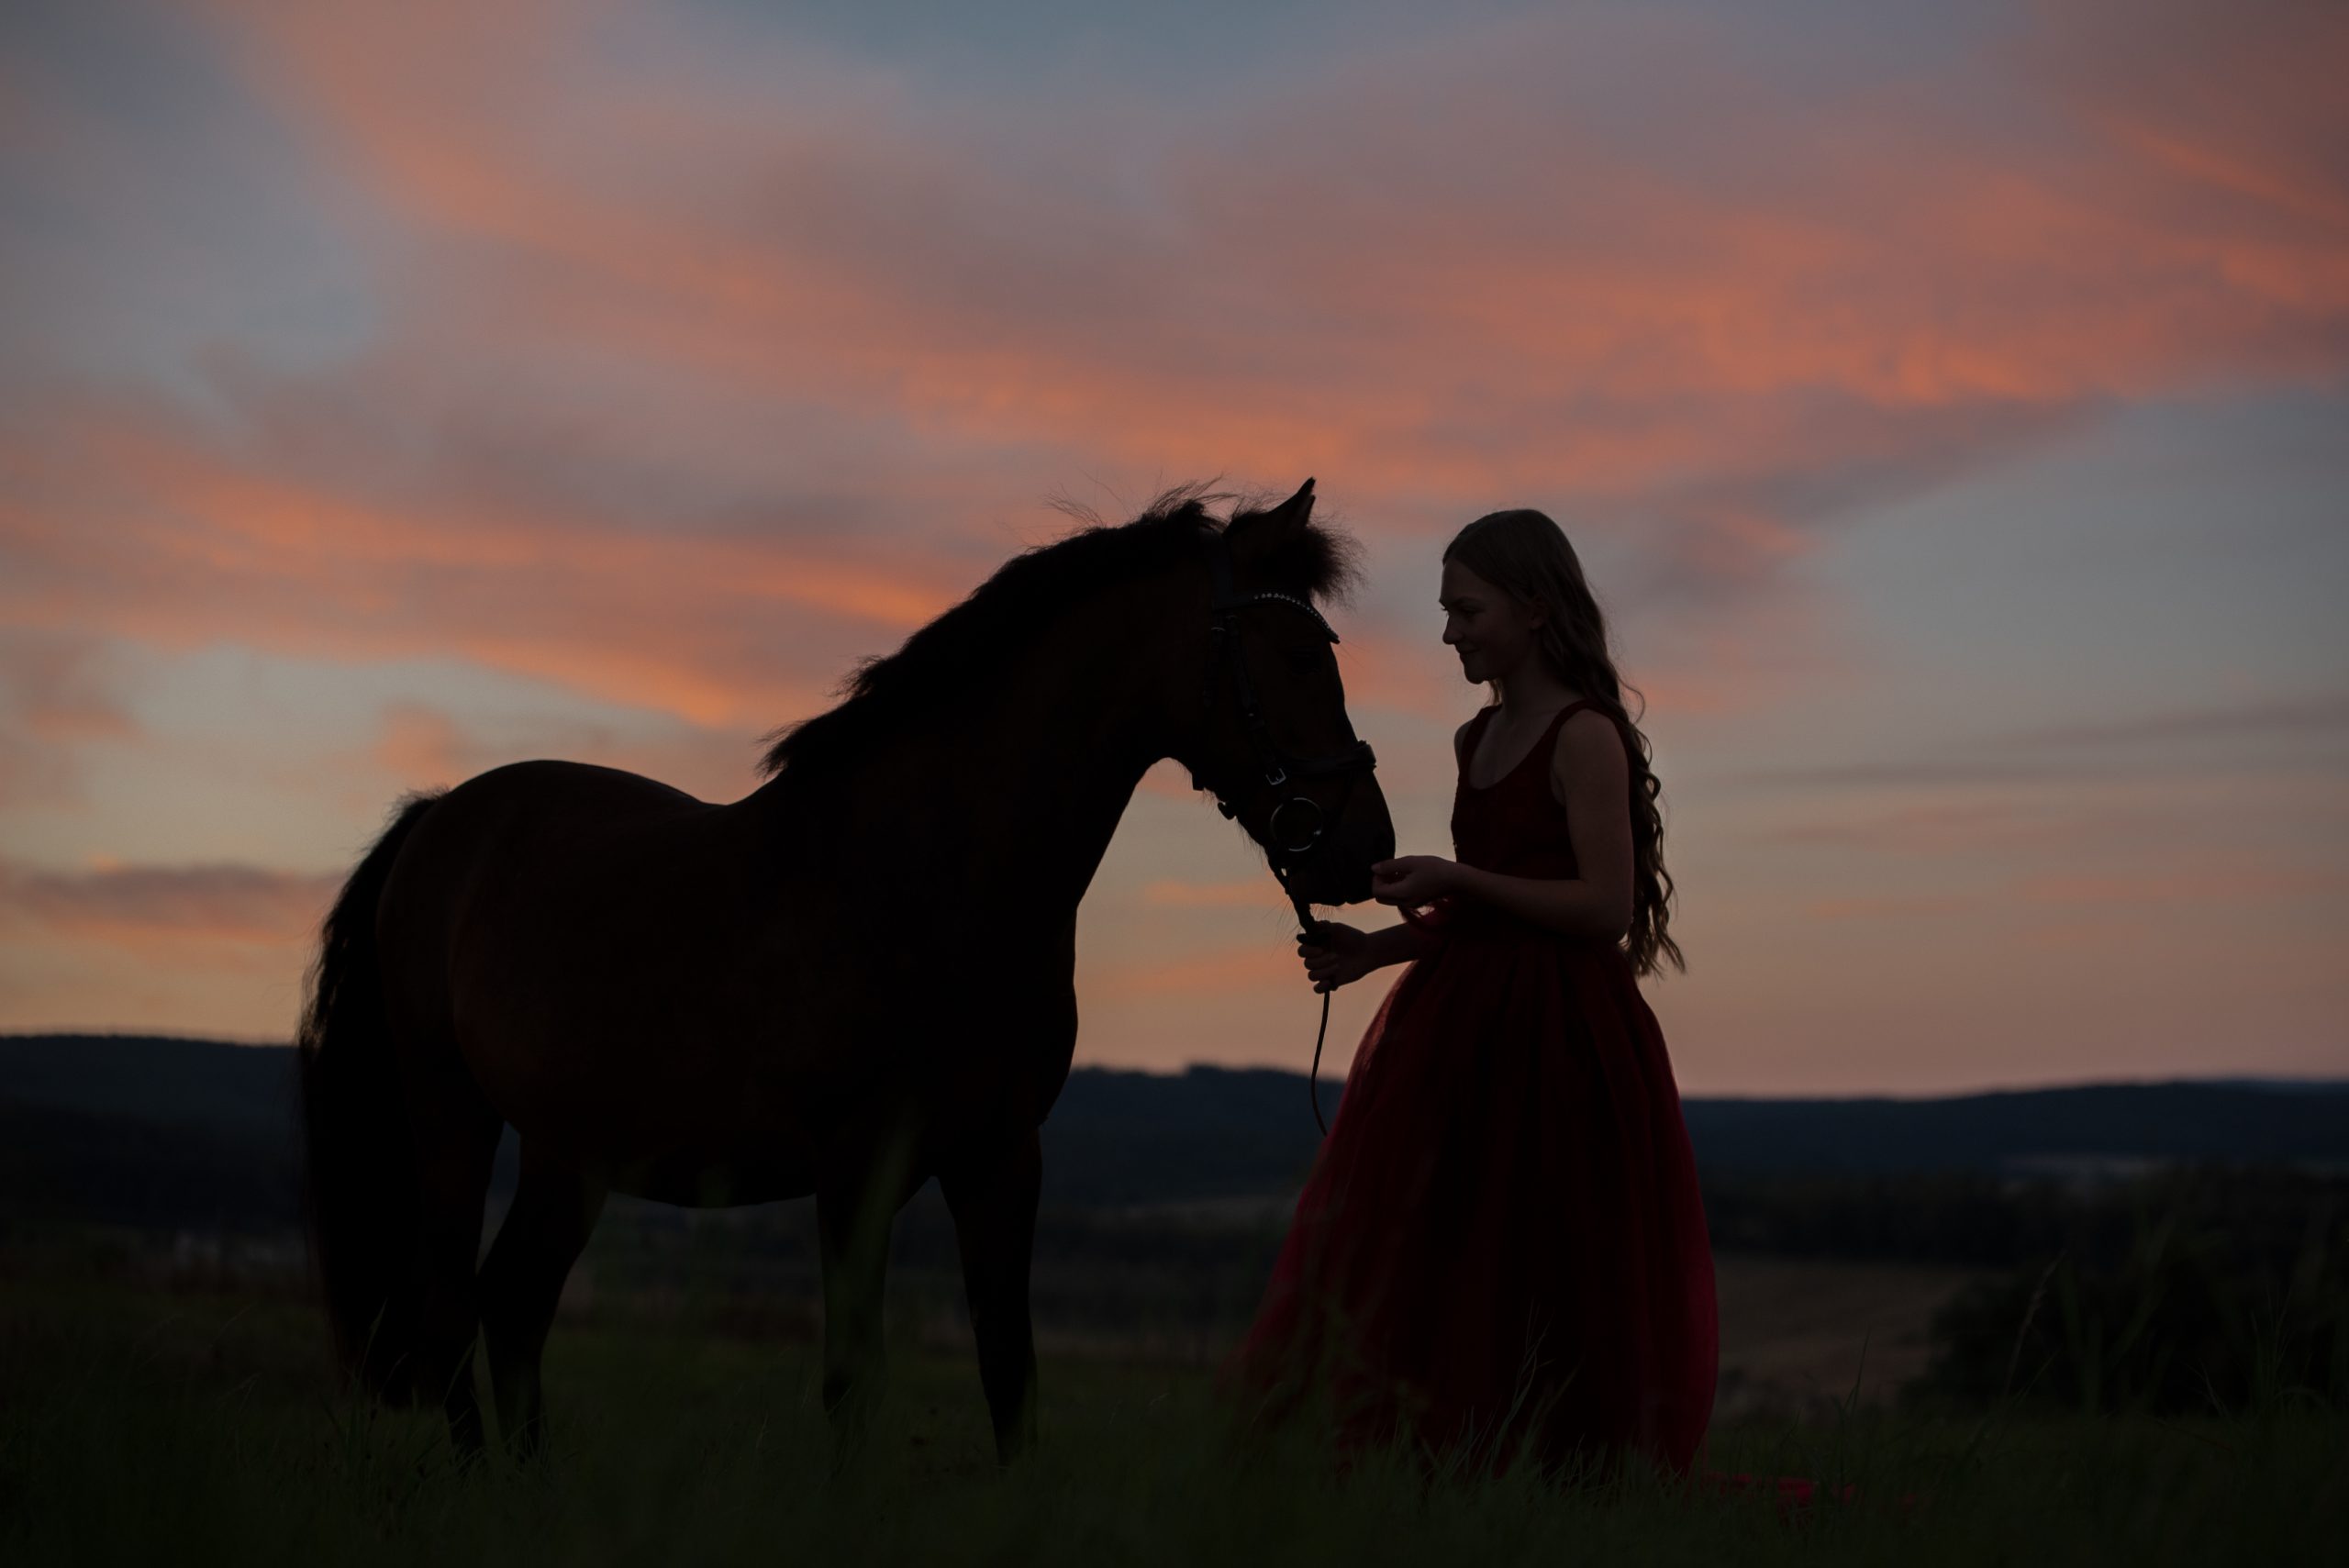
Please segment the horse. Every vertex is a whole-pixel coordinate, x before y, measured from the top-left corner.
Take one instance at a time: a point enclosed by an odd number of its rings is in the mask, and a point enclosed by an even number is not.
[[[769,735],[762,785],[732,804],[711,804],[639,774],[570,761],[521,761],[401,801],[330,906],[306,980],[297,1040],[304,1212],[340,1366],[364,1392],[395,1404],[442,1403],[454,1451],[468,1464],[485,1450],[473,1356],[484,1347],[502,1443],[527,1460],[544,1441],[541,1355],[563,1284],[612,1191],[692,1207],[815,1196],[824,1307],[822,1399],[838,1454],[852,1447],[881,1384],[886,1237],[896,1212],[934,1176],[954,1221],[982,1385],[1001,1462],[1033,1444],[1037,1383],[1028,1282],[1042,1165],[1039,1130],[1067,1078],[1079,1027],[1073,976],[1077,908],[1143,773],[1170,756],[1258,843],[1297,909],[1364,902],[1394,836],[1370,750],[1353,735],[1321,599],[1341,597],[1358,577],[1356,541],[1311,517],[1312,480],[1280,505],[1215,518],[1199,484],[1169,490],[1130,523],[1092,525],[1020,553],[886,657],[863,660],[830,709]],[[476,1268],[494,1151],[507,1125],[518,1134],[520,1182],[493,1245]]]

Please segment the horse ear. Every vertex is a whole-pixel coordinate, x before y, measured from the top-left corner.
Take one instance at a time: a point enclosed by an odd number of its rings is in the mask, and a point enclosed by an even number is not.
[[[1308,477],[1291,497],[1270,510],[1235,515],[1226,531],[1235,561],[1245,561],[1261,585],[1266,584],[1294,595],[1342,600],[1360,577],[1358,544],[1341,530],[1311,523],[1315,482]]]
[[[1275,507],[1264,512],[1248,514],[1235,520],[1230,535],[1235,545],[1247,551],[1275,548],[1301,532],[1310,517],[1314,497],[1314,479],[1308,477],[1294,495]]]

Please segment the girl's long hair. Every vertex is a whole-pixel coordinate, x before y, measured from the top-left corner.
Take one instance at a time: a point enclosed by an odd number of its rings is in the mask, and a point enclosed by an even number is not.
[[[1611,658],[1605,621],[1571,545],[1555,521],[1537,509],[1514,509],[1490,513],[1463,528],[1442,555],[1545,615],[1535,634],[1536,645],[1557,676],[1611,715],[1632,740],[1630,801],[1634,847],[1633,910],[1622,945],[1638,976],[1658,973],[1664,956],[1685,973],[1681,951],[1666,931],[1674,884],[1662,862],[1661,784],[1650,766],[1650,744],[1622,704],[1622,684]]]

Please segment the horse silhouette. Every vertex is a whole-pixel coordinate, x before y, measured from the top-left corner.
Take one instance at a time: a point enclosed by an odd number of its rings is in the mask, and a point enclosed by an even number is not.
[[[1319,599],[1342,593],[1354,577],[1353,539],[1311,519],[1312,480],[1283,504],[1216,519],[1197,485],[1171,491],[1127,525],[1095,525],[1014,557],[964,600],[851,676],[839,705],[783,732],[766,757],[767,783],[723,806],[627,772],[557,760],[518,762],[402,802],[326,918],[298,1034],[306,1213],[339,1356],[367,1390],[392,1401],[442,1400],[456,1452],[470,1462],[484,1446],[472,1358],[483,1341],[503,1440],[525,1457],[543,1441],[542,1351],[562,1288],[611,1190],[696,1207],[816,1196],[825,1311],[823,1398],[841,1452],[862,1429],[882,1373],[881,1300],[891,1218],[934,1175],[954,1218],[984,1391],[1003,1459],[1033,1441],[1036,1380],[1028,1283],[1041,1173],[1039,1129],[1069,1073],[1078,1025],[1074,979],[1076,910],[1134,789],[1153,762],[1171,756],[1264,846],[1293,902],[1345,905],[1370,897],[1369,865],[1393,854],[1393,833],[1367,748],[1354,740]],[[487,1257],[476,1266],[493,1155],[504,1124],[519,1135],[520,1184]]]

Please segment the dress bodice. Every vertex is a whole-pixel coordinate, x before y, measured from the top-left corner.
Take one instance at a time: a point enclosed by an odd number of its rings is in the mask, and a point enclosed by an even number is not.
[[[1486,706],[1475,717],[1462,753],[1451,823],[1455,856],[1462,862],[1504,874],[1542,878],[1572,878],[1579,875],[1565,809],[1553,795],[1548,779],[1558,731],[1571,714],[1590,704],[1585,699],[1569,705],[1556,713],[1529,751],[1503,776],[1481,790],[1469,783],[1469,759],[1475,757],[1496,708]]]

